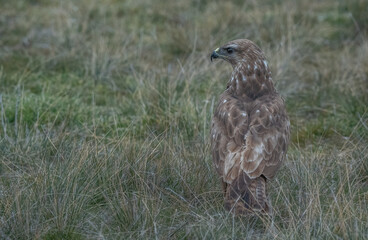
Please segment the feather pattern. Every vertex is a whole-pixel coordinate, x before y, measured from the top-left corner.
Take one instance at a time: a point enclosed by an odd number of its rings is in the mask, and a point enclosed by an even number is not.
[[[213,162],[224,186],[225,207],[237,214],[242,214],[257,211],[266,212],[270,211],[266,193],[266,182],[274,177],[285,158],[289,141],[289,120],[285,108],[284,101],[274,88],[270,69],[262,51],[251,41],[243,39],[233,41],[219,48],[218,52],[214,52],[212,57],[219,57],[229,62],[233,67],[233,72],[225,90],[221,95],[212,120],[211,137]],[[230,55],[225,51],[229,46],[235,49]]]

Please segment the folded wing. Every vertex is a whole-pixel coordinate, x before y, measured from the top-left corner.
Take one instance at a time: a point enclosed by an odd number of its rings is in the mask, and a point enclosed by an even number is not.
[[[230,184],[243,172],[252,179],[263,175],[267,178],[272,178],[280,167],[282,162],[285,157],[289,140],[289,128],[290,124],[284,106],[283,99],[277,95],[268,95],[250,103],[233,98],[225,94],[221,98],[220,103],[216,109],[212,125],[212,150],[213,158],[217,171],[222,177],[224,181]]]

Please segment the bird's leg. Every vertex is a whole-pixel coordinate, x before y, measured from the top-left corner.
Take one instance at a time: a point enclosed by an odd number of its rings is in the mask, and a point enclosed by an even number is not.
[[[228,184],[224,181],[222,179],[222,185],[224,196],[225,198],[226,196],[227,186]]]

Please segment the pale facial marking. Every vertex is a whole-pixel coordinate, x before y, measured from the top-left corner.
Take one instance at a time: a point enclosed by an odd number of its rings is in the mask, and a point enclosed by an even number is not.
[[[229,44],[231,45],[227,45],[226,48],[236,48],[239,46],[236,44]]]

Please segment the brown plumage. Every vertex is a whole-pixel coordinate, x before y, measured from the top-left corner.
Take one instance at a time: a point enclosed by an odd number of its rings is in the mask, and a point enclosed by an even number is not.
[[[225,199],[225,208],[235,214],[260,213],[269,213],[270,209],[266,191],[266,185],[268,180],[273,178],[285,158],[289,140],[289,129],[290,123],[285,108],[284,101],[274,88],[270,69],[263,53],[259,47],[249,40],[245,39],[232,41],[217,49],[212,53],[211,58],[220,58],[230,63],[234,69],[225,91],[221,95],[212,120],[211,139],[213,160],[217,171],[222,181]]]

